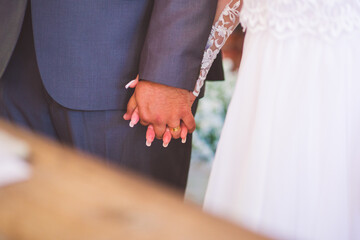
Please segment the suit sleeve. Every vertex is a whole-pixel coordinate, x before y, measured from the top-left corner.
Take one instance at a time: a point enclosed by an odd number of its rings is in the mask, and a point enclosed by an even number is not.
[[[21,30],[23,20],[27,4],[27,0],[16,0],[18,1],[10,0],[0,0],[0,78],[1,78],[6,68],[14,49]]]
[[[139,74],[141,79],[143,79],[161,84],[193,91],[197,79],[199,75],[203,54],[215,15],[218,0],[154,0],[154,5],[145,42],[142,50]]]

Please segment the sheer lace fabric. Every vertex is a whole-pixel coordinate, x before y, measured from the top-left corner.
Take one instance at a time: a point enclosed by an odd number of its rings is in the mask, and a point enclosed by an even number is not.
[[[240,9],[241,7],[240,0],[231,0],[226,6],[220,16],[213,26],[210,34],[204,54],[201,66],[200,74],[193,92],[194,96],[198,96],[213,62],[228,38],[234,30],[239,23]]]
[[[219,19],[213,26],[204,55],[199,76],[193,94],[197,97],[203,85],[209,70],[214,60],[229,36],[240,21],[244,29],[248,32],[254,33],[262,31],[268,31],[278,38],[284,38],[304,34],[311,34],[325,40],[330,40],[337,37],[346,32],[350,32],[356,30],[360,30],[360,0],[242,0],[242,7],[239,0],[229,0],[229,4],[225,8]]]

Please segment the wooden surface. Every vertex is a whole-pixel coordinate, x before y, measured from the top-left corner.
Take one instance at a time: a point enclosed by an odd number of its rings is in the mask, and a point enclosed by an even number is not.
[[[97,160],[89,156],[81,154],[56,144],[51,141],[16,128],[0,120],[0,128],[26,141],[30,146],[32,151],[29,161],[33,167],[32,178],[27,181],[0,188],[0,240],[50,240],[55,239],[68,240],[105,240],[109,239],[140,240],[168,240],[172,239],[191,240],[264,239],[241,228],[203,213],[198,207],[187,203],[183,203],[182,197],[171,191],[121,170],[104,166]]]

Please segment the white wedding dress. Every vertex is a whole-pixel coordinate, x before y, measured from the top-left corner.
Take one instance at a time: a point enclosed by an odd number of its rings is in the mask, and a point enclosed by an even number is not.
[[[239,77],[228,112],[213,166],[204,205],[205,210],[277,239],[316,239],[331,240],[360,239],[360,0],[244,0],[240,15],[240,21],[247,30],[242,61],[239,71]]]

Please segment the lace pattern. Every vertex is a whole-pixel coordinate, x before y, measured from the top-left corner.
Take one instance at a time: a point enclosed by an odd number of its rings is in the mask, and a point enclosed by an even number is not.
[[[198,78],[193,94],[196,96],[198,96],[213,62],[228,38],[234,30],[239,23],[240,17],[240,6],[241,8],[240,0],[231,0],[226,6],[219,18],[215,23],[212,28],[205,50],[201,66],[199,78]]]
[[[331,39],[340,35],[344,32],[352,31],[355,29],[360,29],[360,0],[244,0],[242,10],[240,16],[240,20],[243,27],[249,32],[256,32],[268,30],[277,37],[282,38],[292,35],[307,33],[316,35],[326,39]]]
[[[230,0],[217,22],[213,25],[204,54],[200,74],[193,93],[197,97],[213,62],[229,36],[240,21],[245,31],[253,33],[264,31],[268,31],[277,37],[280,38],[302,34],[311,34],[329,41],[345,32],[350,32],[356,30],[360,30],[360,0],[243,0],[241,7],[240,0]]]

